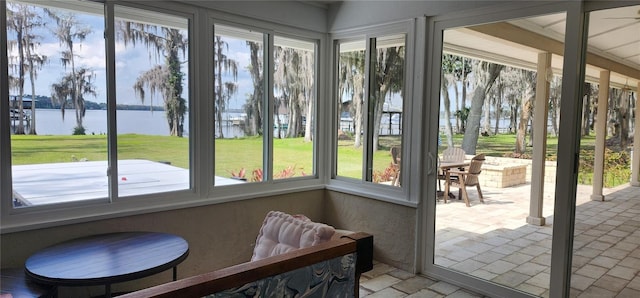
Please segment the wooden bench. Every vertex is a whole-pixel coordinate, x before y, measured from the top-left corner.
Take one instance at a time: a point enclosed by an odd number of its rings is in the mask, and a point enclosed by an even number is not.
[[[255,261],[245,263],[137,291],[120,296],[124,298],[161,297],[200,297],[215,294],[215,297],[235,296],[253,293],[248,296],[266,296],[258,293],[297,293],[302,294],[310,291],[323,297],[332,297],[338,294],[353,293],[353,297],[358,297],[359,291],[359,280],[361,273],[371,270],[373,266],[373,236],[362,232],[349,234],[311,247],[301,249]]]

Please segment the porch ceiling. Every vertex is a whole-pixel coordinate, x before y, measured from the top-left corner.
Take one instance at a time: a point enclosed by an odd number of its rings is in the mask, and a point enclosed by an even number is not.
[[[565,13],[559,13],[497,23],[446,30],[444,48],[445,52],[477,58],[521,68],[535,70],[538,53],[549,52],[553,54],[552,67],[555,74],[560,75],[562,70],[566,17]],[[597,83],[600,70],[611,69],[611,86],[621,88],[627,86],[635,90],[640,80],[640,5],[591,12],[589,23],[589,31],[586,80]]]

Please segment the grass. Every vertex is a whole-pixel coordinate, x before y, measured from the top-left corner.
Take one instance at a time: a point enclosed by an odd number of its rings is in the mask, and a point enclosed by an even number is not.
[[[498,134],[498,135],[484,136],[479,136],[478,143],[476,149],[476,153],[485,153],[485,155],[490,156],[502,157],[511,154],[515,151],[516,134]],[[547,160],[556,160],[558,139],[556,136],[548,136],[547,141],[546,150]],[[592,150],[595,146],[595,136],[584,136],[581,140],[581,149]],[[463,134],[458,134],[453,136],[454,146],[460,147],[462,143]],[[532,146],[527,146],[524,154],[530,156],[532,153]],[[442,150],[447,147],[445,145],[440,148]],[[443,143],[446,142],[443,136]]]
[[[12,165],[63,162],[69,162],[74,159],[107,160],[107,135],[52,136],[12,135]],[[168,162],[175,166],[189,168],[189,138],[184,138],[131,134],[118,135],[118,159],[143,159]],[[261,136],[232,139],[215,139],[216,164],[215,175],[229,177],[243,169],[246,171],[246,177],[251,180],[254,170],[263,168],[264,146]],[[289,139],[273,139],[274,175],[278,177],[286,177],[292,173],[296,176],[313,174],[313,142],[305,142],[303,138],[291,138]],[[361,178],[363,147],[355,148],[352,141],[342,141],[338,142],[338,174],[341,176]],[[489,156],[507,156],[513,152],[515,147],[515,134],[502,134],[493,136],[479,136],[476,153],[484,153]],[[381,174],[390,166],[391,158],[389,150],[392,146],[399,146],[401,142],[399,137],[380,137],[379,143],[380,149],[373,154],[373,171]],[[555,160],[557,149],[557,137],[550,136],[547,140],[547,160]],[[582,154],[593,154],[595,136],[582,137]],[[453,135],[454,146],[461,146],[463,135]],[[532,147],[527,147],[526,154],[530,156]],[[616,176],[623,175],[618,170]],[[582,182],[589,182],[588,177]],[[442,151],[447,145],[440,147]]]
[[[37,136],[29,135],[12,135],[11,139],[12,145],[12,164],[16,165],[46,163],[70,162],[74,159],[86,159],[92,161],[107,160],[107,140],[106,135]],[[130,134],[118,135],[118,159],[145,159],[159,161],[167,161],[179,167],[188,168],[189,153],[188,148],[188,139],[163,136],[157,136]]]

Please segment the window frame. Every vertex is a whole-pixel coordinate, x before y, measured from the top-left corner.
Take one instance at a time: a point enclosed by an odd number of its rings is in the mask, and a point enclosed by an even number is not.
[[[147,3],[143,4],[125,2],[116,5],[189,18],[189,81],[186,85],[189,90],[190,189],[178,191],[109,200],[90,201],[25,208],[12,208],[11,150],[1,150],[0,155],[0,224],[0,233],[6,233],[124,216],[208,205],[301,191],[324,189],[323,179],[324,171],[318,160],[321,153],[318,143],[326,132],[318,126],[324,108],[319,105],[325,82],[320,75],[323,71],[323,49],[327,36],[322,33],[247,17],[223,13],[215,10],[181,3]],[[197,124],[213,122],[213,102],[204,99],[213,97],[213,86],[207,82],[213,81],[213,39],[212,19],[216,22],[227,22],[245,27],[261,28],[273,35],[315,42],[315,95],[314,122],[313,175],[266,181],[242,186],[214,187],[214,126]],[[115,42],[112,38],[105,40],[106,52],[107,82],[115,81]],[[117,132],[108,136],[109,162],[117,163],[116,144]],[[0,5],[0,39],[7,39],[6,5]],[[113,26],[114,2],[107,1],[103,3],[105,10],[105,24]],[[0,65],[4,74],[8,73],[7,47],[5,42],[0,48]],[[108,126],[111,131],[115,131],[115,101],[110,99],[107,103],[110,107]],[[1,148],[11,148],[11,136],[3,133],[0,137]],[[0,96],[8,97],[9,92],[7,80],[0,80]],[[0,117],[0,130],[8,131],[10,124],[7,117]],[[108,98],[115,96],[115,85],[106,89]],[[8,102],[0,104],[0,112],[8,114]],[[107,29],[104,35],[113,37],[114,31]],[[272,168],[272,160],[265,160]],[[118,179],[114,174],[110,179]],[[269,94],[273,93],[272,87]]]
[[[415,115],[410,112],[420,100],[411,100],[410,98],[420,99],[421,90],[414,88],[414,69],[413,62],[417,48],[416,41],[416,20],[412,19],[383,25],[333,32],[330,38],[331,48],[330,52],[331,58],[331,114],[329,118],[325,118],[331,125],[331,136],[328,150],[331,154],[331,162],[330,177],[327,183],[327,189],[363,196],[370,198],[412,207],[416,207],[420,200],[417,196],[419,184],[416,183],[414,172],[418,170],[409,160],[416,160],[412,148],[419,145],[419,141],[412,137]],[[340,42],[349,42],[362,40],[366,43],[365,56],[365,71],[364,96],[368,106],[370,90],[369,74],[372,39],[401,34],[405,36],[404,94],[403,103],[402,132],[401,141],[402,145],[401,154],[408,157],[401,160],[401,168],[404,173],[403,184],[399,187],[389,186],[368,181],[366,168],[368,163],[372,162],[373,158],[369,153],[373,135],[373,131],[368,124],[367,116],[364,117],[363,162],[363,168],[362,177],[358,179],[337,176],[337,132],[339,128],[338,121],[340,117],[336,99],[338,82],[335,76],[339,61],[338,46]]]
[[[209,36],[214,36],[215,24],[233,27],[245,30],[252,30],[263,34],[264,45],[265,73],[263,73],[265,80],[264,90],[268,100],[267,108],[265,110],[268,115],[263,123],[263,127],[273,127],[273,103],[274,99],[273,88],[273,46],[274,35],[315,43],[316,52],[315,57],[315,103],[313,141],[313,162],[314,167],[312,175],[280,179],[273,179],[273,129],[266,129],[263,138],[263,181],[251,183],[215,186],[212,182],[209,187],[209,192],[224,201],[230,201],[234,198],[241,199],[253,198],[273,194],[289,193],[291,192],[324,188],[321,177],[323,170],[319,168],[319,146],[315,140],[319,140],[323,130],[318,125],[320,117],[319,100],[322,95],[322,81],[320,75],[322,71],[322,66],[319,62],[322,54],[320,50],[326,39],[325,35],[300,29],[288,27],[258,20],[248,19],[243,17],[230,15],[215,11],[208,12],[207,28],[212,32]],[[211,153],[215,152],[215,139],[212,139],[212,146]],[[208,75],[213,79],[213,72],[209,71]],[[210,89],[211,98],[213,95],[213,85]],[[209,115],[210,121],[214,121],[213,115]],[[215,156],[212,156],[212,163],[215,164]],[[209,47],[214,48],[211,40]],[[213,56],[211,58],[211,65],[213,65]]]
[[[576,118],[577,113],[581,113],[582,106],[574,99],[580,99],[582,84],[584,76],[579,69],[584,65],[580,54],[564,56],[563,66],[562,109],[567,120],[560,128],[560,135],[566,132],[567,137],[558,141],[558,163],[556,176],[554,206],[553,241],[551,253],[551,275],[549,289],[550,296],[559,297],[568,293],[570,276],[562,276],[571,272],[571,248],[573,225],[577,176],[573,173],[575,162],[575,142],[580,136],[578,126],[570,127]],[[566,33],[564,43],[564,52],[581,51],[585,49],[581,44],[580,37],[583,33],[581,26],[581,18],[584,2],[571,3],[517,4],[511,3],[497,9],[493,9],[451,13],[446,15],[429,18],[427,22],[427,41],[431,43],[426,51],[428,61],[425,69],[427,89],[425,98],[438,98],[440,94],[440,66],[443,44],[443,33],[445,29],[484,23],[488,23],[555,13],[567,13]],[[531,295],[511,288],[447,269],[434,264],[435,226],[436,202],[432,199],[418,209],[419,216],[418,233],[422,235],[417,244],[417,251],[422,252],[417,265],[420,270],[443,280],[467,285],[481,292],[490,293],[507,297],[531,297]],[[438,131],[437,116],[422,133],[425,141],[425,158],[421,163],[425,169],[434,169],[438,143],[434,140]],[[428,101],[423,112],[425,116],[438,114],[439,101]],[[425,193],[435,190],[436,180],[434,171],[426,173],[427,186]],[[570,166],[560,166],[561,161]]]

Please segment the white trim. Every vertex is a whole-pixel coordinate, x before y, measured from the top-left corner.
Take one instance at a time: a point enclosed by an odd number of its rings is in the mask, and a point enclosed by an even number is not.
[[[314,156],[314,175],[309,176],[217,188],[213,187],[214,174],[209,165],[213,165],[213,127],[209,125],[197,125],[201,123],[212,123],[213,117],[212,111],[213,103],[207,99],[213,94],[213,87],[208,82],[213,80],[212,66],[213,62],[212,50],[213,20],[236,20],[244,27],[263,28],[272,28],[264,32],[320,43],[315,47],[321,48],[326,38],[326,34],[225,14],[220,14],[208,9],[198,8],[183,4],[164,2],[159,3],[117,2],[108,1],[107,5],[125,5],[146,10],[172,14],[189,19],[189,60],[191,64],[189,68],[190,125],[190,167],[191,189],[187,190],[132,197],[115,200],[107,205],[104,200],[14,209],[10,199],[2,200],[0,233],[6,233],[124,216],[250,199],[259,197],[326,188],[320,175],[322,169],[315,166],[323,164],[318,161],[320,141],[324,129],[318,126],[320,115],[315,115]],[[1,193],[3,198],[11,198],[11,159],[10,150],[4,150],[0,153]],[[0,143],[6,148],[10,148],[10,135],[2,133],[0,137]],[[318,84],[323,84],[323,79],[320,75],[323,65],[316,63]],[[1,81],[1,93],[8,97],[8,88],[6,79]],[[8,70],[6,54],[0,56],[4,72]],[[8,131],[7,117],[3,117],[0,126],[4,131]],[[8,115],[8,102],[3,101],[0,106],[0,111],[5,111]],[[112,159],[116,153],[115,142],[111,141],[110,149]],[[322,95],[322,85],[316,94],[316,108]],[[2,43],[0,50],[6,51],[6,43]],[[0,36],[6,40],[6,29]],[[6,16],[0,22],[6,26]],[[112,73],[109,77],[113,80],[115,75]],[[316,56],[323,55],[316,50]],[[3,4],[2,13],[7,8]]]
[[[400,188],[360,181],[352,182],[356,179],[350,179],[350,181],[335,179],[325,186],[327,190],[340,192],[353,195],[360,196],[385,202],[411,207],[416,208],[418,203],[407,201],[405,198],[407,193]]]
[[[572,272],[573,240],[575,220],[576,196],[579,156],[582,103],[582,88],[584,84],[588,26],[588,22],[584,12],[583,2],[570,2],[568,8],[567,15],[565,45],[565,52],[573,53],[573,55],[566,55],[563,64],[562,96],[557,155],[556,184],[555,190],[554,217],[552,239],[550,286],[549,293],[550,297],[569,297]]]
[[[11,155],[10,150],[1,149],[0,152],[0,220],[1,226],[4,226],[6,219],[10,216],[10,212],[13,208],[12,199],[1,199],[4,198],[12,198],[12,184]],[[9,98],[9,89],[8,80],[3,78],[8,78],[8,71],[7,40],[8,36],[6,28],[7,26],[7,16],[6,3],[3,1],[0,5],[0,28],[4,28],[0,32],[0,69],[2,80],[0,80],[0,98]],[[0,129],[0,148],[11,148],[10,134],[6,133],[11,130],[9,117],[4,116],[9,114],[9,102],[5,100],[0,100]]]
[[[374,160],[370,155],[372,142],[367,140],[373,136],[373,132],[369,126],[368,112],[364,114],[363,155],[362,178],[353,179],[337,175],[337,136],[339,115],[337,115],[338,108],[336,99],[337,93],[337,83],[335,75],[339,61],[336,52],[342,50],[337,46],[343,43],[348,43],[361,41],[366,44],[365,58],[370,54],[369,49],[375,38],[399,35],[404,35],[405,55],[404,75],[403,120],[401,140],[403,156],[412,156],[410,152],[416,152],[410,148],[412,126],[407,124],[412,123],[414,118],[410,110],[413,100],[415,69],[410,57],[415,57],[415,20],[406,20],[400,22],[396,22],[347,30],[342,30],[331,34],[331,79],[332,85],[330,89],[332,95],[331,114],[324,118],[331,126],[330,134],[331,138],[331,172],[327,185],[327,189],[358,195],[365,195],[374,199],[410,206],[417,206],[418,196],[412,198],[409,191],[414,180],[411,175],[405,175],[402,187],[395,187],[367,182],[368,169],[367,160]],[[364,90],[364,109],[369,107],[370,82],[365,79]],[[405,173],[411,173],[414,166],[408,161],[412,159],[403,159],[401,167]],[[365,63],[365,74],[369,72],[370,63]],[[380,190],[372,191],[371,188]]]
[[[432,170],[435,166],[429,159],[437,155],[437,135],[439,128],[438,122],[439,116],[440,76],[441,69],[440,65],[441,53],[443,49],[443,33],[446,29],[485,23],[503,21],[549,13],[564,12],[569,6],[564,3],[505,3],[501,8],[481,9],[430,18],[428,29],[429,35],[426,43],[431,45],[427,47],[426,85],[427,91],[424,99],[425,105],[422,111],[425,119],[423,125],[424,130],[422,134],[424,141],[423,160],[420,164],[426,175],[422,179],[427,182],[422,192],[422,197],[428,197],[435,193],[436,172]],[[418,258],[422,263],[418,265],[422,272],[449,282],[469,288],[481,293],[484,293],[499,297],[527,297],[531,295],[504,286],[438,266],[434,264],[436,203],[434,199],[420,204],[418,220],[422,226],[418,229],[427,232],[418,236],[417,242],[421,245],[423,256]],[[561,214],[557,208],[555,214]]]

